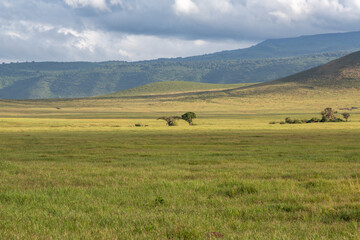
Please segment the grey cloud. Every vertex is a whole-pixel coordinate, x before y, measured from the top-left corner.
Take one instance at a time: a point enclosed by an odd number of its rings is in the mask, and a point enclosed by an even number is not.
[[[63,0],[1,0],[0,5],[0,59],[39,60],[96,60],[117,59],[134,60],[164,56],[191,55],[243,46],[266,39],[330,32],[360,30],[360,3],[356,0],[289,0],[285,1],[275,0],[105,0],[71,0],[71,4]],[[193,40],[201,40],[206,44],[201,44]]]
[[[228,1],[224,0],[192,0],[198,8],[198,13],[178,15],[174,9],[174,1],[164,0],[151,1],[145,0],[123,0],[121,5],[114,6],[108,2],[110,11],[97,12],[97,14],[90,14],[97,10],[82,9],[80,15],[97,28],[111,31],[151,35],[174,36],[186,39],[249,39],[256,40],[268,38],[284,37],[290,35],[310,34],[334,31],[348,31],[357,30],[360,22],[360,7],[356,9],[356,1],[312,1],[312,4],[304,0],[291,0],[287,1],[267,0]]]

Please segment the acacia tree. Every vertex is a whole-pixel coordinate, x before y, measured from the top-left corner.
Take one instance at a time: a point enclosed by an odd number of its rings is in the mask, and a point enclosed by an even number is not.
[[[321,113],[322,117],[322,121],[334,121],[336,120],[336,116],[334,115],[338,112],[332,110],[332,108],[325,108]]]
[[[193,112],[188,112],[184,114],[181,116],[182,119],[189,123],[189,125],[192,125],[193,118],[194,119],[196,118],[196,114]]]
[[[347,113],[342,113],[342,115],[346,121],[347,123],[349,116],[350,118],[350,113],[346,112]]]
[[[176,121],[183,118],[179,117],[180,116],[173,116],[167,117],[166,116],[158,118],[158,120],[164,120],[166,121],[168,126],[175,126],[177,125]]]

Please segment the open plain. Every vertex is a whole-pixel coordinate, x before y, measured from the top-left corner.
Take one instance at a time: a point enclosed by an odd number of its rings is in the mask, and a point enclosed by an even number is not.
[[[360,116],[358,90],[312,93],[316,90],[303,89],[294,94],[279,94],[237,97],[225,96],[221,93],[209,93],[171,97],[167,96],[56,100],[4,100],[0,102],[0,235],[5,239],[212,239],[221,237],[225,239],[358,239],[360,235]],[[318,116],[323,107],[352,108],[350,121],[337,123],[287,124],[269,124],[270,121],[282,121],[285,117],[308,118]],[[187,111],[195,111],[198,117],[193,127],[179,120],[179,126],[169,127],[157,117],[183,114]]]

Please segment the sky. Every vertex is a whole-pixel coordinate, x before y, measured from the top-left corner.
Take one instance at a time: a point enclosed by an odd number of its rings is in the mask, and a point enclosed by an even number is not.
[[[335,32],[360,31],[360,0],[0,0],[0,62],[20,61],[100,61],[117,60],[134,61],[160,58],[192,56],[226,50],[245,48],[267,39]]]

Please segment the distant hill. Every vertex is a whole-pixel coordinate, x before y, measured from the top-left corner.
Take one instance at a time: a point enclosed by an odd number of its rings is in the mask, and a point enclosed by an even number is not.
[[[192,97],[208,95],[215,97],[259,95],[274,93],[285,93],[296,96],[299,92],[298,90],[316,93],[322,92],[326,94],[328,90],[336,91],[338,90],[343,92],[347,89],[358,91],[360,90],[360,51],[359,51],[335,60],[321,66],[317,67],[280,79],[262,83],[244,84],[211,84],[184,82],[168,82],[154,83],[106,95],[99,97],[135,97],[148,96],[161,97],[166,94],[166,97],[177,96],[175,97],[188,96]],[[360,94],[359,99],[360,102]]]
[[[98,97],[112,97],[133,96],[156,95],[168,94],[191,93],[196,92],[207,91],[224,90],[237,88],[252,85],[251,83],[229,84],[218,84],[202,83],[179,81],[170,81],[168,82],[162,82],[147,84],[142,86],[129,89],[109,94],[100,96]]]
[[[5,99],[63,98],[97,96],[157,82],[172,81],[184,81],[221,84],[265,82],[284,77],[320,65],[360,49],[360,32],[346,33],[306,36],[297,38],[269,40],[247,49],[229,51],[195,57],[171,59],[161,59],[149,61],[133,62],[126,62],[116,61],[96,63],[84,62],[70,62],[66,63],[48,62],[37,63],[33,62],[23,63],[0,64],[0,98]]]
[[[184,60],[208,60],[253,59],[269,58],[290,57],[299,56],[307,54],[322,53],[344,51],[352,52],[360,49],[360,31],[356,32],[340,33],[335,33],[314,35],[302,36],[294,38],[274,39],[267,40],[250,48],[228,51],[224,51],[216,53],[186,58]]]

